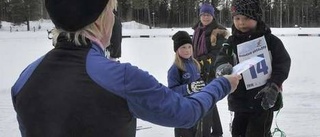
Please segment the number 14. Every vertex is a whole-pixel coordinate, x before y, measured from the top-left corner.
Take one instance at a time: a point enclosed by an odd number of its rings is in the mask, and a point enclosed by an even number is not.
[[[253,79],[257,78],[257,74],[262,73],[265,75],[268,73],[268,67],[265,60],[260,61],[262,62],[257,63],[257,68],[255,68],[255,66],[250,67],[250,71],[252,78]],[[264,56],[265,55],[261,54],[257,56],[260,57],[264,58]]]

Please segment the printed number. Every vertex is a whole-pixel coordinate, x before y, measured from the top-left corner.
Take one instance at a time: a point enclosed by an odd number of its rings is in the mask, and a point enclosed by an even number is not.
[[[253,87],[255,85],[253,84],[247,84],[247,88]]]
[[[255,66],[250,67],[250,71],[252,78],[253,79],[257,78],[257,74],[262,73],[265,75],[268,73],[268,67],[265,60],[260,61],[262,62],[257,63],[257,68],[255,68]],[[264,58],[264,55],[263,54],[261,54],[257,56]]]

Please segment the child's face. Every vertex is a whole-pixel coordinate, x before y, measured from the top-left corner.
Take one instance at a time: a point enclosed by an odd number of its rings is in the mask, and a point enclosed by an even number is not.
[[[253,29],[257,26],[257,21],[249,18],[247,16],[241,15],[235,15],[233,18],[233,22],[235,26],[239,31],[244,32],[244,33],[249,31]]]
[[[211,14],[207,13],[202,13],[204,14],[200,15],[200,19],[201,23],[205,26],[209,25],[213,20],[213,16]]]
[[[185,59],[187,59],[191,57],[193,53],[192,45],[188,43],[185,44],[179,47],[177,51],[179,56]]]

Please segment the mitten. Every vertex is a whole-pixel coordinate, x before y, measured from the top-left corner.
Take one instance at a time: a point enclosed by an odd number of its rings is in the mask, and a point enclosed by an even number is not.
[[[199,81],[192,82],[187,85],[187,92],[190,94],[195,93],[193,92],[198,92],[205,86],[205,82],[203,80],[199,80]]]
[[[229,57],[235,57],[235,55],[233,47],[228,43],[223,43],[222,46],[221,52],[222,51]],[[236,62],[235,64],[237,64]]]
[[[224,75],[228,75],[232,73],[233,68],[231,64],[227,63],[223,64],[221,64],[221,65],[217,67],[216,72],[216,77],[219,77]]]
[[[274,106],[277,99],[277,97],[280,91],[280,89],[276,84],[272,82],[273,83],[267,83],[265,87],[260,91],[259,91],[255,97],[255,99],[261,99],[261,105],[263,109],[267,110],[273,107]]]

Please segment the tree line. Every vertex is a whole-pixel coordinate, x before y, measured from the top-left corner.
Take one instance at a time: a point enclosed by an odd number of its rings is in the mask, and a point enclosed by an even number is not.
[[[192,27],[199,19],[199,7],[202,2],[207,2],[212,4],[215,8],[215,18],[223,25],[230,27],[232,23],[232,19],[230,13],[230,8],[232,0],[118,0],[117,16],[121,18],[122,21],[131,21],[133,20],[150,26],[150,28],[155,27]],[[260,0],[261,6],[263,10],[263,19],[270,27],[319,27],[320,17],[320,0]],[[49,19],[49,18],[44,5],[44,0],[0,0],[0,23],[3,21],[13,22],[15,24],[29,24],[29,21],[44,19]]]

